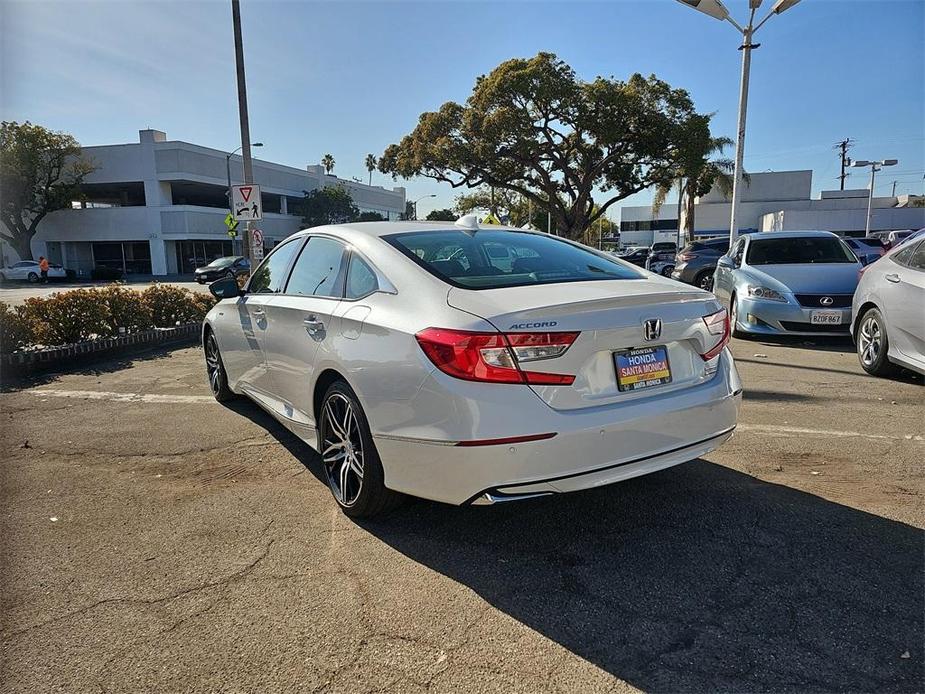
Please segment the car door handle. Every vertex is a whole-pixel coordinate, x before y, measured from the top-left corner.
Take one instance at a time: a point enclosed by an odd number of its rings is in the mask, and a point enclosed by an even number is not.
[[[323,330],[324,326],[323,322],[318,320],[316,316],[311,316],[303,320],[303,323],[306,329],[309,334],[313,335]]]
[[[253,311],[253,315],[259,317],[263,317],[265,314],[264,310],[260,309],[256,309]]]
[[[885,274],[884,278],[888,281],[894,283],[898,283],[902,280],[899,275],[895,273]]]

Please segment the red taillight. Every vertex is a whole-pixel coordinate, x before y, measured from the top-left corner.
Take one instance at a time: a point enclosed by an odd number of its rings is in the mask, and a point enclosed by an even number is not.
[[[570,385],[576,377],[569,375],[522,370],[521,364],[557,357],[564,353],[580,333],[574,332],[540,333],[495,333],[464,331],[436,328],[427,328],[415,336],[424,353],[443,372],[451,376],[465,380],[499,383],[523,383],[541,385]]]
[[[721,309],[717,312],[703,317],[703,320],[710,335],[720,335],[719,342],[708,351],[700,355],[704,361],[709,361],[719,355],[727,344],[730,338],[731,328],[729,318],[726,309]]]
[[[697,257],[697,254],[692,253],[688,253],[684,252],[686,253],[681,253],[677,255],[677,262],[687,262]]]

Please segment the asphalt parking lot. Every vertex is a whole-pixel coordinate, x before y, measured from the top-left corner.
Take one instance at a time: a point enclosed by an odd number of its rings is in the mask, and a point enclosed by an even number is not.
[[[923,685],[925,389],[919,377],[879,380],[863,376],[849,345],[732,341],[746,390],[738,433],[725,447],[703,459],[607,488],[497,507],[457,508],[416,500],[377,522],[354,523],[335,509],[312,451],[247,401],[228,408],[211,401],[197,348],[152,352],[130,360],[100,363],[80,373],[45,376],[0,394],[3,460],[0,523],[0,690],[5,692],[82,691],[607,692],[921,691]]]

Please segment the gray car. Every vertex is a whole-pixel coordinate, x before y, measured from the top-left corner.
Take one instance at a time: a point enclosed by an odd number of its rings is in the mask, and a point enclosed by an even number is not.
[[[714,278],[714,293],[723,305],[728,306],[734,334],[773,335],[803,335],[807,336],[840,334],[846,336],[850,335],[852,298],[856,289],[862,266],[855,256],[837,235],[823,231],[802,231],[798,232],[766,232],[741,235],[727,254],[719,259]]]
[[[678,253],[674,270],[671,274],[672,278],[698,287],[708,291],[712,289],[714,273],[718,259],[728,252],[729,246],[729,238],[721,238],[702,241],[695,241],[687,245]]]
[[[903,245],[892,250],[881,260],[865,268],[853,300],[852,313],[852,331],[861,365],[866,372],[878,376],[888,376],[900,365],[925,375],[925,237]]]

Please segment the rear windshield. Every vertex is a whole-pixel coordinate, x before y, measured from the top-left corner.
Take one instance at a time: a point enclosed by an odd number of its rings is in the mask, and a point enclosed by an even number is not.
[[[746,262],[750,265],[830,263],[856,263],[857,259],[839,239],[828,237],[793,237],[789,238],[753,238],[748,247]]]
[[[877,247],[882,248],[884,247],[883,241],[878,238],[861,238],[856,240],[858,243],[873,247]]]
[[[615,259],[609,258],[548,235],[514,231],[486,230],[467,232],[460,230],[433,231],[393,234],[382,238],[434,275],[452,285],[470,289],[485,289],[553,283],[618,279],[642,279],[639,272]]]

